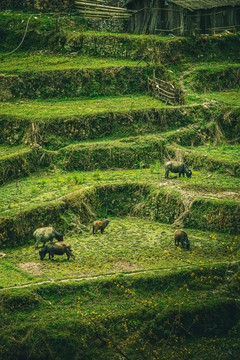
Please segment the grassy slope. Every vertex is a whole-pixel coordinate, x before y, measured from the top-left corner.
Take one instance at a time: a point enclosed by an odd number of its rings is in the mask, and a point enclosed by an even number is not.
[[[230,279],[225,275],[227,270],[219,265],[223,262],[235,262],[239,257],[239,237],[187,229],[192,246],[189,252],[176,248],[173,243],[173,230],[169,225],[133,218],[113,218],[105,234],[93,235],[89,232],[82,232],[78,229],[79,219],[74,219],[76,223],[73,232],[66,233],[66,240],[71,244],[77,260],[68,262],[62,256],[52,261],[46,259],[41,263],[31,244],[13,249],[5,249],[6,257],[0,257],[1,287],[33,283],[94,275],[155,270],[148,275],[140,274],[137,281],[128,281],[126,277],[112,278],[110,287],[106,280],[87,281],[81,287],[75,283],[48,284],[27,289],[0,290],[1,314],[1,326],[4,330],[4,335],[0,342],[0,351],[10,360],[15,348],[15,358],[21,358],[21,352],[29,357],[43,359],[47,357],[66,359],[72,356],[91,358],[98,354],[99,359],[118,359],[120,355],[113,345],[115,340],[131,359],[157,358],[166,359],[205,359],[207,354],[208,359],[227,359],[229,350],[234,357],[239,351],[237,326],[228,337],[227,330],[236,324],[238,314],[234,307],[234,321],[229,325],[226,319],[233,319],[230,315],[221,323],[222,314],[227,314],[227,301],[238,298],[238,292],[233,297],[234,291],[225,292]],[[194,171],[192,179],[179,179],[163,180],[164,170],[157,165],[148,169],[124,171],[64,172],[53,167],[49,172],[41,172],[0,187],[0,201],[3,215],[13,215],[35,204],[46,203],[85,186],[111,182],[121,183],[126,180],[142,181],[168,187],[172,186],[185,193],[215,197],[227,196],[236,199],[239,191],[239,180],[216,172]],[[123,110],[162,107],[162,102],[143,95],[112,98],[63,100],[6,102],[0,104],[0,113],[32,119],[47,120],[55,117],[80,115]],[[41,59],[42,69],[84,66],[89,60],[89,67],[107,66],[111,64],[119,65],[118,60],[93,60],[42,55],[35,55],[28,59],[31,66],[39,69],[36,59]],[[216,100],[232,105],[239,105],[239,92],[189,95],[188,101],[201,102],[211,97]],[[140,41],[169,42],[173,40],[156,36],[144,36],[113,34],[112,38],[128,39],[136,43]],[[173,330],[178,318],[173,316],[185,313],[189,321],[183,324],[184,329],[191,329],[196,322],[198,329],[194,335],[180,330],[180,339]],[[13,58],[14,64],[4,62],[4,73],[22,72],[27,67],[20,62],[25,58],[22,53]],[[209,148],[208,153],[232,160],[238,153],[238,148]],[[168,341],[161,344],[163,317],[169,321]],[[90,32],[83,34],[88,37],[106,37],[110,34]],[[0,152],[2,156],[13,151],[4,146]],[[44,26],[55,27],[50,16]],[[113,311],[113,316],[106,321],[106,313]],[[165,274],[160,268],[168,268],[169,279]],[[195,150],[196,154],[206,150],[202,147]],[[179,273],[175,271],[178,266],[183,267]],[[24,152],[24,145],[16,149]],[[202,322],[206,325],[207,331],[203,330]],[[148,326],[147,330],[142,327],[144,323]],[[106,330],[111,328],[111,337]],[[117,333],[119,338],[111,338]],[[138,295],[132,298],[133,291]],[[128,61],[128,66],[134,65]],[[215,339],[214,334],[220,335]]]
[[[191,191],[197,195],[207,195],[225,198],[224,192],[226,192],[226,198],[238,200],[240,187],[238,178],[230,177],[217,173],[213,173],[209,178],[209,172],[203,171],[194,171],[192,180],[186,178],[174,179],[174,175],[169,175],[170,180],[164,180],[164,169],[157,164],[150,169],[134,170],[97,171],[93,172],[78,172],[80,171],[68,172],[61,171],[55,172],[40,172],[25,178],[23,178],[0,187],[0,201],[1,215],[13,215],[29,207],[29,201],[31,205],[45,204],[67,194],[88,186],[96,184],[115,183],[123,183],[127,181],[132,181],[141,183],[145,182],[152,184],[168,187],[175,187],[184,191]]]
[[[71,244],[76,260],[67,261],[66,256],[58,257],[53,261],[49,261],[47,256],[44,261],[40,261],[38,253],[31,244],[20,248],[5,250],[6,256],[1,265],[1,285],[5,287],[40,281],[49,279],[55,280],[76,278],[107,274],[167,269],[171,271],[175,268],[188,266],[190,269],[199,265],[208,266],[236,260],[240,253],[240,245],[238,237],[231,235],[216,234],[193,230],[187,230],[191,244],[190,252],[174,246],[173,234],[171,226],[147,220],[142,220],[135,218],[127,218],[121,219],[113,218],[104,234],[93,235],[90,229],[78,234],[74,230],[65,236],[65,241]]]
[[[66,55],[50,53],[42,53],[40,52],[35,54],[15,53],[10,56],[4,57],[4,53],[0,53],[0,57],[2,57],[1,68],[1,73],[8,74],[20,74],[24,72],[38,72],[42,71],[55,70],[84,69],[95,69],[107,67],[126,66],[135,66],[139,63],[136,61],[126,59],[102,58],[98,58],[83,56]],[[146,66],[146,64],[140,62],[140,66]]]
[[[5,352],[5,359],[21,358],[22,352],[33,359],[43,359],[47,357],[67,359],[76,355],[93,360],[97,353],[98,359],[118,359],[120,355],[126,354],[127,358],[136,359],[151,358],[154,351],[154,358],[169,359],[205,359],[206,353],[208,359],[227,359],[224,355],[229,351],[235,355],[239,349],[236,323],[239,318],[239,313],[231,298],[227,298],[224,292],[225,281],[224,276],[225,268],[220,266],[216,268],[202,268],[191,271],[185,270],[155,274],[128,276],[113,276],[109,279],[98,279],[79,282],[72,282],[57,284],[38,285],[31,288],[0,291],[0,296],[2,304],[1,325],[4,329],[4,335],[0,341],[0,347],[9,346]],[[214,337],[214,329],[217,325],[218,337]],[[231,331],[228,338],[224,333]],[[45,346],[41,346],[43,339]],[[28,335],[23,337],[23,332]],[[218,313],[222,312],[221,318]]]
[[[1,114],[23,117],[36,120],[41,119],[50,119],[56,117],[61,117],[63,118],[81,115],[99,114],[111,111],[114,112],[120,112],[143,109],[159,108],[165,105],[162,102],[148,95],[127,95],[125,96],[101,97],[94,99],[83,98],[63,99],[53,99],[42,101],[43,100],[16,101],[0,103],[0,110]]]

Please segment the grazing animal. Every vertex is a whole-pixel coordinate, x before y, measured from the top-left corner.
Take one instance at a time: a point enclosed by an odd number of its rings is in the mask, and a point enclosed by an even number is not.
[[[106,219],[107,220],[98,220],[94,221],[92,225],[93,227],[92,233],[94,234],[95,233],[99,230],[101,230],[101,233],[103,233],[105,228],[109,224],[110,220]]]
[[[192,175],[192,172],[187,166],[185,163],[180,163],[172,161],[170,161],[165,164],[165,178],[169,178],[168,177],[169,172],[178,173],[180,178],[182,174],[185,178],[185,173],[189,179]]]
[[[71,256],[74,260],[75,258],[75,257],[72,252],[71,247],[68,243],[64,242],[60,241],[62,242],[51,242],[44,246],[39,250],[40,259],[43,260],[47,253],[49,254],[49,259],[54,258],[54,255],[62,255],[66,253],[68,261]]]
[[[33,235],[36,241],[35,244],[35,249],[37,249],[40,242],[43,242],[43,246],[44,246],[46,242],[51,241],[55,238],[59,241],[63,241],[63,236],[62,234],[57,232],[53,227],[42,227],[44,228],[39,228],[34,231]]]
[[[186,232],[182,230],[176,230],[174,234],[175,241],[175,245],[178,246],[180,242],[182,246],[182,247],[187,249],[188,251],[190,247],[190,241],[189,243],[188,237]]]

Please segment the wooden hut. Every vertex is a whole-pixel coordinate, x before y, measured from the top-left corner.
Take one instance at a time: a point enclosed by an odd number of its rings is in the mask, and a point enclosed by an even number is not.
[[[224,31],[235,32],[240,30],[240,0],[127,0],[126,5],[128,9],[135,10],[135,13],[131,16],[130,27],[130,32],[137,33],[150,33],[182,35],[210,34]]]

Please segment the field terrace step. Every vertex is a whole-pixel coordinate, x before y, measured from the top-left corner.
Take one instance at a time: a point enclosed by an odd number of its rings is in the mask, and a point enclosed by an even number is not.
[[[117,275],[94,276],[87,278],[87,274],[82,274],[82,279],[76,275],[64,282],[67,276],[67,268],[73,273],[77,262],[67,262],[61,261],[56,265],[51,261],[51,266],[34,261],[28,262],[42,270],[39,275],[27,272],[26,254],[23,254],[25,270],[9,264],[7,270],[3,268],[5,288],[7,274],[9,274],[9,285],[15,281],[18,285],[2,289],[0,296],[3,312],[2,321],[4,333],[11,330],[11,335],[7,341],[1,342],[1,354],[4,359],[10,351],[15,359],[20,352],[26,358],[33,348],[40,359],[48,358],[50,346],[52,358],[57,358],[60,350],[66,360],[69,353],[73,357],[80,352],[84,354],[83,348],[88,348],[87,357],[109,360],[120,355],[111,349],[105,340],[100,342],[95,334],[110,333],[117,343],[119,348],[128,355],[134,353],[138,359],[149,357],[149,352],[138,348],[140,342],[151,349],[158,359],[169,359],[177,354],[196,354],[202,358],[208,353],[214,354],[214,359],[220,359],[222,354],[238,354],[238,334],[236,330],[240,316],[239,308],[231,291],[235,287],[225,274],[228,270],[227,265],[217,263],[217,269],[208,266],[200,271],[198,266],[179,269],[177,265],[165,270],[131,273],[117,270]],[[103,258],[104,265],[113,267],[114,263],[120,267],[121,261],[117,262],[117,247],[114,258]],[[89,269],[91,263],[96,266],[103,262],[89,255],[86,259]],[[36,283],[37,278],[41,279],[48,267],[51,272],[51,279]],[[12,346],[12,338],[18,337],[21,328],[22,342]],[[53,280],[57,274],[63,273],[63,267],[66,274],[59,282]],[[151,327],[151,334],[144,335],[144,339],[138,333],[146,332],[146,328]],[[20,252],[16,252],[14,263],[21,258]],[[191,332],[186,340],[186,330],[191,324]],[[229,270],[237,274],[236,266],[232,265]],[[157,341],[153,342],[152,337],[160,342],[169,345],[162,347]],[[74,272],[79,274],[83,263],[79,262],[79,268]],[[27,279],[31,282],[31,286],[23,286]],[[61,343],[59,346],[59,329],[61,325]],[[43,336],[45,336],[45,346],[40,346]],[[139,258],[134,259],[134,263],[144,257],[139,254]],[[144,313],[144,323],[139,317]],[[142,252],[146,255],[146,250],[143,246]],[[123,260],[122,264],[132,264]],[[59,318],[59,313],[64,313],[63,317]],[[181,324],[175,329],[177,321]],[[76,317],[76,307],[78,307],[78,312]],[[29,250],[27,255],[34,252]],[[33,329],[29,335],[29,328]],[[122,330],[119,335],[118,328]],[[142,248],[136,248],[137,252]],[[48,325],[51,318],[51,326]],[[95,243],[95,239],[90,244]],[[170,342],[169,337],[173,338]]]
[[[0,184],[11,181],[20,177],[29,175],[29,174],[47,166],[49,166],[52,160],[52,153],[43,150],[38,148],[31,148],[28,146],[6,146],[0,145]]]
[[[181,191],[167,186],[161,186],[138,181],[129,181],[114,183],[101,183],[90,186],[81,186],[76,190],[49,201],[44,200],[44,188],[42,197],[38,195],[39,201],[19,202],[18,207],[12,208],[9,202],[9,209],[5,204],[5,210],[0,217],[0,247],[16,246],[31,240],[34,229],[50,224],[65,232],[69,231],[74,227],[74,223],[85,226],[91,223],[93,219],[106,214],[111,217],[131,215],[132,216],[151,219],[155,221],[172,224],[182,217],[182,225],[190,228],[235,234],[239,233],[240,201],[217,198],[202,197],[196,193],[192,198],[188,207],[184,206],[185,201]],[[31,190],[33,197],[35,192],[40,190],[31,186],[26,195],[29,197]],[[16,196],[21,196],[21,187],[15,188]],[[45,196],[53,196],[46,193]],[[97,175],[95,181],[98,182]]]
[[[56,151],[43,150],[38,144],[34,144],[30,147],[19,153],[18,150],[14,153],[14,147],[11,155],[6,155],[0,158],[0,182],[3,183],[28,174],[39,169],[39,167],[46,167],[52,164],[69,171],[74,169],[91,171],[99,169],[120,168],[132,169],[131,168],[149,167],[152,161],[163,158],[165,151],[165,145],[167,141],[179,141],[189,145],[195,141],[197,144],[202,141],[196,128],[191,126],[177,131],[171,131],[161,135],[151,135],[123,138],[115,140],[105,139],[101,141],[83,142],[66,146]]]
[[[70,171],[75,169],[80,170],[86,170],[91,171],[99,169],[117,168],[134,169],[142,167],[149,167],[152,162],[159,159],[163,159],[165,155],[165,150],[166,144],[172,142],[181,143],[187,145],[194,144],[198,145],[202,143],[202,139],[201,134],[193,124],[188,127],[157,134],[152,134],[141,136],[130,137],[114,140],[109,140],[105,139],[101,141],[83,142],[76,144],[72,144],[60,149],[57,154],[55,160],[61,168]]]
[[[3,61],[3,65],[0,76],[0,89],[1,91],[0,100],[7,100],[17,98],[42,98],[65,97],[88,96],[103,96],[128,94],[146,92],[148,89],[148,78],[155,76],[166,80],[170,77],[162,66],[146,66],[146,64],[139,64],[127,60],[123,61],[109,59],[90,59],[78,57],[74,58],[63,56],[63,57],[36,55],[27,57],[23,55],[21,56],[6,57]],[[38,68],[39,62],[41,64]]]
[[[192,70],[187,72],[185,79],[190,87],[192,89],[199,92],[204,92],[215,91],[213,92],[224,91],[234,89],[238,90],[240,83],[240,65],[236,63],[229,64],[223,63],[224,64],[214,63],[207,64],[195,65],[191,65]]]
[[[0,143],[13,144],[18,144],[23,142],[28,144],[34,140],[43,146],[53,149],[57,149],[67,145],[71,142],[90,139],[102,138],[107,136],[118,137],[124,137],[149,133],[160,132],[188,125],[196,122],[200,118],[208,122],[211,117],[211,108],[207,108],[200,105],[190,106],[167,106],[158,100],[146,95],[131,95],[133,96],[105,97],[92,99],[82,98],[77,98],[69,100],[61,100],[63,99],[41,101],[37,100],[4,102],[0,103],[0,122],[2,130],[0,134]]]
[[[209,38],[197,37],[194,39],[153,35],[135,35],[123,33],[117,33],[86,31],[92,27],[90,23],[81,18],[72,16],[70,22],[68,16],[61,15],[58,29],[56,29],[56,18],[52,15],[41,14],[41,16],[32,16],[28,31],[21,48],[25,50],[36,49],[40,50],[47,49],[58,51],[76,52],[82,54],[94,56],[141,59],[158,63],[166,63],[168,64],[181,62],[185,58],[198,60],[203,58],[211,61],[216,58],[227,59],[240,59],[239,52],[235,50],[239,48],[239,37],[235,35],[223,37],[207,37]],[[21,40],[30,14],[18,12],[17,14],[12,13],[8,14],[6,13],[0,14],[0,31],[3,35],[3,40],[1,43],[1,47],[4,51],[9,52],[18,46]],[[95,22],[91,23],[94,27]]]
[[[227,246],[234,242],[234,236],[219,233],[214,236],[210,232],[193,229],[186,229],[191,241],[191,251],[178,251],[174,244],[172,227],[168,224],[161,223],[148,219],[129,217],[120,218],[114,216],[100,240],[98,235],[93,235],[88,225],[83,233],[66,233],[67,242],[71,244],[76,261],[65,262],[63,258],[57,259],[61,264],[61,271],[56,271],[56,267],[46,259],[40,264],[38,251],[33,251],[34,239],[24,246],[5,250],[6,255],[5,263],[11,263],[12,268],[8,269],[10,275],[15,275],[21,278],[21,285],[29,285],[42,281],[46,282],[63,280],[77,280],[82,281],[90,276],[109,275],[117,272],[133,274],[135,272],[145,272],[156,271],[155,275],[161,273],[166,276],[179,271],[182,266],[193,286],[194,279],[190,277],[191,270],[201,274],[197,266],[202,266],[204,261],[204,270],[211,275],[219,274],[220,266],[230,260],[233,266],[237,265],[227,250]],[[0,263],[1,275],[1,284],[3,288],[14,287],[16,279],[14,276],[8,277],[5,269],[4,263]],[[176,284],[167,282],[166,277],[161,286],[162,296]],[[238,240],[234,246],[234,255],[240,252]],[[33,268],[26,265],[38,265],[39,273],[34,274]],[[182,281],[179,272],[175,282]],[[212,265],[217,264],[217,269],[208,269]],[[29,279],[26,275],[32,272],[33,277]],[[96,261],[92,261],[93,253]],[[19,268],[23,270],[19,275]],[[158,240],[161,233],[161,241]]]
[[[232,176],[240,177],[240,150],[239,145],[224,145],[214,146],[208,145],[190,148],[177,147],[172,145],[168,146],[169,153],[175,156],[176,154],[181,155],[185,159],[186,163],[192,166],[196,169],[200,169],[204,168],[208,171],[219,171],[228,174]]]
[[[0,187],[0,216],[12,216],[18,212],[28,208],[30,203],[34,206],[47,203],[62,198],[68,194],[76,192],[83,188],[95,185],[112,183],[117,184],[132,181],[156,185],[166,189],[171,188],[180,191],[183,195],[188,194],[190,199],[198,196],[216,199],[240,201],[240,188],[239,179],[235,177],[231,177],[214,171],[209,178],[209,172],[203,169],[200,172],[192,168],[193,174],[191,179],[181,177],[180,179],[174,174],[169,174],[169,179],[165,179],[165,172],[163,164],[159,161],[151,163],[150,168],[143,169],[120,170],[109,170],[88,172],[80,171],[67,172],[59,169],[55,169],[41,170],[26,177],[10,181]]]

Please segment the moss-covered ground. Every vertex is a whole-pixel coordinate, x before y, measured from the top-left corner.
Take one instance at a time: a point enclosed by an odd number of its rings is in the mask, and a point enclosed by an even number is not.
[[[0,13],[1,50],[0,57],[0,277],[0,358],[7,360],[17,359],[156,360],[223,360],[238,359],[240,330],[239,294],[240,218],[239,85],[239,34],[219,37],[183,38],[153,35],[136,35],[93,31],[94,23],[74,15],[34,14],[11,11]],[[75,258],[68,261],[65,255],[41,261],[34,247],[33,231],[38,227],[49,225],[64,233],[64,240],[70,244]],[[171,105],[153,97],[147,79],[155,76],[174,83],[184,94],[185,104]],[[164,162],[170,159],[184,160],[192,170],[192,178],[180,177],[172,173],[165,179]],[[185,228],[191,245],[189,250],[174,245],[174,232],[177,227]],[[111,220],[104,233],[91,234],[91,222],[100,218],[107,218]],[[7,54],[21,42],[28,18],[29,26],[20,51]]]

